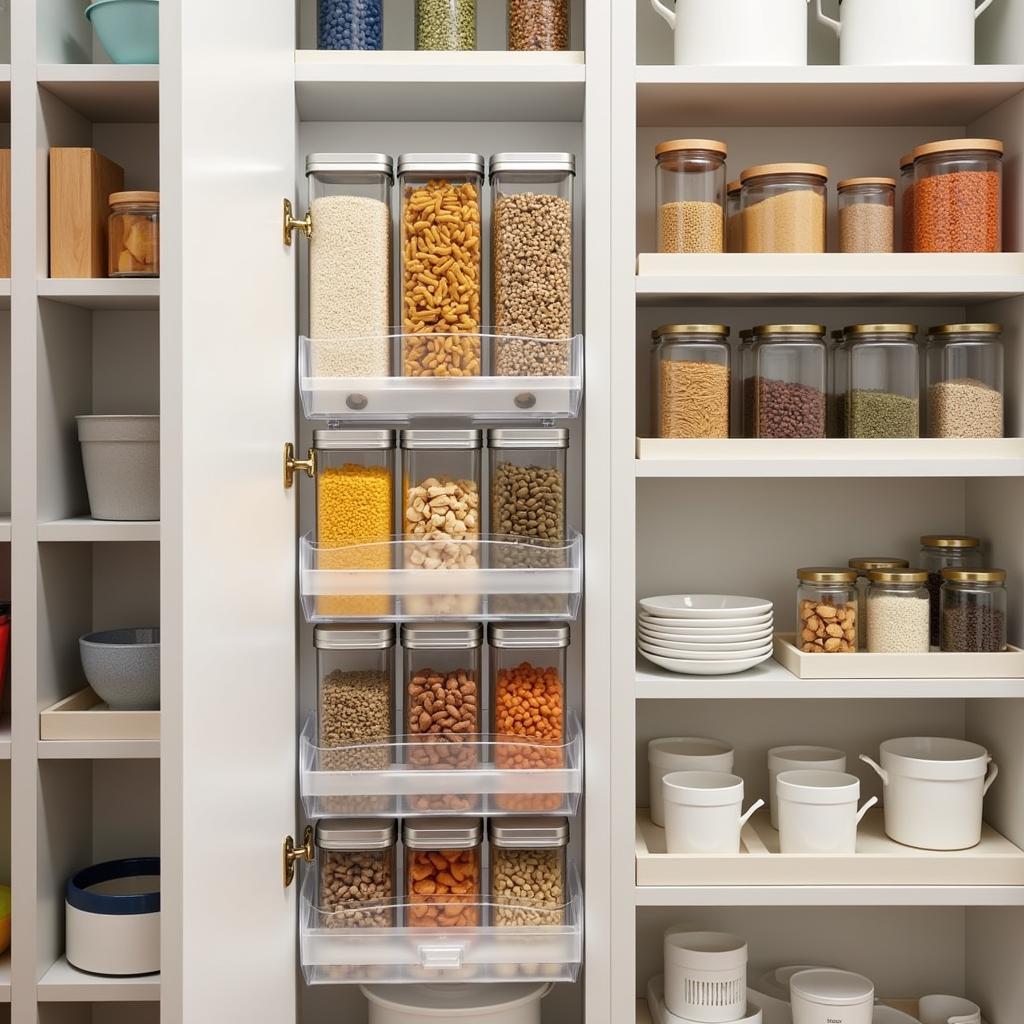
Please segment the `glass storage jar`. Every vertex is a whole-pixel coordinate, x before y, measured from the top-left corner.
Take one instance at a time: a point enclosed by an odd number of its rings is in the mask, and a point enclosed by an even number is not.
[[[566,721],[566,652],[570,642],[569,625],[528,624],[489,625],[492,731],[495,736],[495,765],[502,769],[557,769],[565,767]],[[558,809],[562,801],[561,794],[524,794],[507,793],[496,796],[496,807],[505,812],[550,812]]]
[[[755,382],[754,436],[760,438],[820,438],[826,435],[827,352],[824,339],[825,326],[812,324],[783,324],[756,326],[753,358]]]
[[[495,337],[492,364],[495,376],[567,376],[570,372],[570,339],[573,332],[573,183],[576,162],[572,153],[503,153],[491,157],[489,174],[491,186],[492,319],[495,334],[514,337]]]
[[[1002,325],[993,323],[943,325],[930,328],[925,354],[927,432],[929,437],[983,438],[1004,436],[1004,351],[1001,339]]]
[[[1007,614],[1006,571],[999,569],[973,569],[947,568],[942,570],[941,605],[941,651],[947,652],[990,653],[1006,651],[1007,647]]]
[[[507,48],[511,51],[568,51],[570,44],[570,0],[507,0]]]
[[[753,352],[755,334],[753,329],[743,329],[738,335],[740,343],[738,353],[740,384],[740,432],[742,437],[751,438],[755,436],[755,382]],[[656,385],[651,395],[657,395]]]
[[[915,150],[914,223],[916,252],[1000,252],[1002,248],[1001,230],[1002,210],[1002,170],[1003,142],[991,139],[955,139],[918,146]]]
[[[488,828],[490,844],[490,890],[492,906],[492,927],[544,927],[565,925],[565,908],[568,901],[567,888],[566,851],[570,839],[568,818],[560,817],[501,817],[490,819]]]
[[[395,432],[391,430],[315,430],[313,436],[316,485],[316,529],[319,569],[390,569],[392,564],[390,543],[394,532],[395,510]],[[323,617],[370,616],[391,614],[390,595],[339,595],[317,597],[317,613]]]
[[[900,194],[901,216],[901,252],[913,252],[915,243],[914,222],[914,155],[912,151],[900,158]]]
[[[939,617],[942,570],[946,568],[971,569],[980,568],[983,564],[980,538],[958,535],[926,535],[921,537],[920,564],[929,574],[928,582],[931,614],[930,639],[931,646],[939,646],[940,640]]]
[[[862,651],[868,648],[866,605],[870,571],[877,570],[909,568],[909,561],[901,558],[873,556],[852,558],[848,562],[848,567],[857,571],[858,615],[858,646]]]
[[[383,0],[317,0],[317,48],[321,50],[383,50]]]
[[[848,327],[845,333],[849,341],[848,359],[849,377],[846,402],[847,436],[851,438],[917,438],[920,433],[920,353],[916,338],[917,326],[912,324],[867,324]]]
[[[309,209],[308,279],[309,283],[309,336],[311,340],[311,371],[314,376],[385,377],[391,374],[391,244],[393,161],[387,154],[310,154],[306,160]]]
[[[397,825],[394,820],[329,818],[316,823],[315,839],[319,888],[319,926],[330,928],[388,928],[395,926],[394,903],[396,896],[396,851]]]
[[[740,180],[736,180],[727,184],[726,189],[726,242],[725,251],[731,253],[743,253],[741,186]]]
[[[155,191],[123,191],[109,195],[108,240],[108,275],[113,278],[158,277],[160,272],[160,193]]]
[[[831,336],[833,344],[830,362],[829,412],[828,435],[832,437],[846,437],[846,403],[849,378],[849,348],[845,330],[835,330]]]
[[[482,900],[482,850],[483,824],[480,818],[453,817],[424,819],[408,818],[403,821],[403,841],[406,859],[405,874],[408,905],[406,926],[412,928],[480,927],[483,923],[480,912]]]
[[[422,153],[399,156],[398,177],[400,182],[402,375],[409,377],[481,376],[481,194],[485,167],[482,155]]]
[[[658,212],[658,253],[723,253],[725,237],[725,163],[728,148],[723,142],[703,139],[680,139],[661,143],[655,148],[656,166],[656,204]]]
[[[829,168],[821,165],[798,163],[781,163],[754,166],[741,173],[744,251],[750,253],[824,253],[827,246],[827,206],[826,189]]]
[[[415,50],[442,51],[475,50],[477,45],[477,13],[476,0],[415,0]]]
[[[656,329],[653,336],[660,339],[657,366],[658,385],[656,393],[657,409],[657,436],[661,438],[728,438],[730,433],[730,403],[731,387],[729,327],[722,325],[698,324],[668,324]]]
[[[868,574],[870,582],[867,593],[866,619],[867,623],[867,649],[869,653],[928,653],[930,624],[928,578],[926,571],[908,568],[872,569]]]
[[[856,653],[858,649],[857,624],[859,617],[858,594],[856,586],[857,571],[852,569],[811,567],[798,569],[797,612],[798,644],[801,651],[808,654],[827,653],[831,654]]]
[[[840,251],[844,253],[890,253],[894,251],[894,220],[896,183],[894,179],[881,177],[865,177],[843,180],[837,185]]]

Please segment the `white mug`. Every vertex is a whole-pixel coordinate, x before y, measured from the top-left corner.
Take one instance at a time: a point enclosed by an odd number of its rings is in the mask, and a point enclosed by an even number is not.
[[[846,772],[846,755],[843,751],[833,748],[802,745],[773,747],[768,752],[770,822],[773,828],[778,829],[777,797],[775,780],[779,772],[797,770],[824,770],[842,772]]]
[[[650,740],[648,744],[648,754],[650,801],[650,817],[653,824],[664,827],[664,809],[662,783],[664,775],[679,771],[713,771],[731,773],[733,769],[734,751],[730,745],[720,740],[692,737],[669,737]]]
[[[928,995],[920,998],[918,1015],[922,1024],[980,1024],[981,1020],[980,1006],[964,998],[946,995]]]
[[[677,772],[666,775],[663,780],[666,840],[667,853],[696,854],[739,854],[742,827],[754,812],[765,804],[760,798],[744,814],[742,810],[744,791],[744,781],[737,776],[720,772]]]
[[[776,778],[781,853],[786,854],[853,855],[856,851],[857,826],[868,809],[878,802],[874,796],[858,811],[860,784],[858,777],[841,772],[814,770],[783,771]]]

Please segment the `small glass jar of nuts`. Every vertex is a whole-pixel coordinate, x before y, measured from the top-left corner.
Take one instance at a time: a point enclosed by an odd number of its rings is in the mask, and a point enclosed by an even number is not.
[[[159,277],[159,215],[160,207],[159,192],[149,191],[116,192],[109,196],[108,241],[108,273],[111,278],[132,277]]]
[[[801,651],[808,654],[825,653],[833,654],[856,653],[858,649],[857,626],[859,615],[858,593],[856,583],[858,574],[856,569],[820,567],[798,569],[797,613],[797,645]]]

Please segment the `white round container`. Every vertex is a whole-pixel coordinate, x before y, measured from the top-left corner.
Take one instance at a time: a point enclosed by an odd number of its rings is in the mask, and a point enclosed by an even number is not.
[[[665,816],[666,848],[669,853],[700,854],[739,854],[741,827],[755,811],[765,804],[760,799],[743,814],[742,810],[744,781],[737,776],[722,772],[676,772],[664,776],[662,783]]]
[[[807,64],[807,0],[675,0],[675,11],[664,0],[651,0],[652,6],[674,31],[674,51],[676,65],[769,65],[802,66]]]
[[[998,774],[998,768],[984,747],[964,740],[928,737],[909,737],[885,741],[881,746],[881,766],[864,754],[859,757],[877,772],[883,781],[885,829],[888,836],[903,845],[935,851],[968,849],[980,843],[983,799]]]
[[[664,826],[664,807],[662,789],[664,775],[679,771],[710,771],[732,773],[734,759],[734,750],[729,744],[713,739],[682,737],[652,739],[648,744],[648,755],[651,822],[659,826]]]
[[[846,772],[846,753],[835,748],[801,745],[773,747],[768,752],[768,763],[770,820],[773,828],[778,829],[776,778],[780,772],[798,770],[820,770]]]
[[[553,987],[550,983],[538,985],[508,984],[449,984],[360,986],[369,1004],[368,1024],[421,1024],[425,1021],[440,1022],[462,1019],[472,1024],[541,1024],[541,1001]]]
[[[835,771],[799,770],[780,773],[776,778],[781,853],[788,854],[853,855],[856,851],[857,825],[867,810],[878,801],[874,796],[858,811],[860,783],[856,776]]]
[[[817,969],[796,973],[790,980],[791,1004],[794,1024],[871,1024],[874,998],[874,986],[870,980],[860,975],[840,970]]]
[[[685,932],[671,927],[664,935],[665,1004],[669,1012],[678,1017],[704,1024],[720,1024],[741,1019],[745,1014],[747,1006],[746,972],[747,962],[747,946],[745,940],[733,934],[707,931]]]
[[[981,1024],[980,1006],[964,998],[947,995],[925,995],[919,1001],[918,1015],[922,1024]]]

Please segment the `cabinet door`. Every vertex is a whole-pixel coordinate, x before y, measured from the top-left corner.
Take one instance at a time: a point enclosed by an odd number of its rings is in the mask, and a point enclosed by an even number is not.
[[[281,243],[282,197],[294,195],[294,4],[219,0],[215,3],[161,3],[160,111],[163,260],[161,310],[163,718],[162,747],[162,1024],[295,1020],[295,888],[282,887],[281,846],[295,823],[295,496],[282,486],[282,446],[295,432],[295,255]]]

